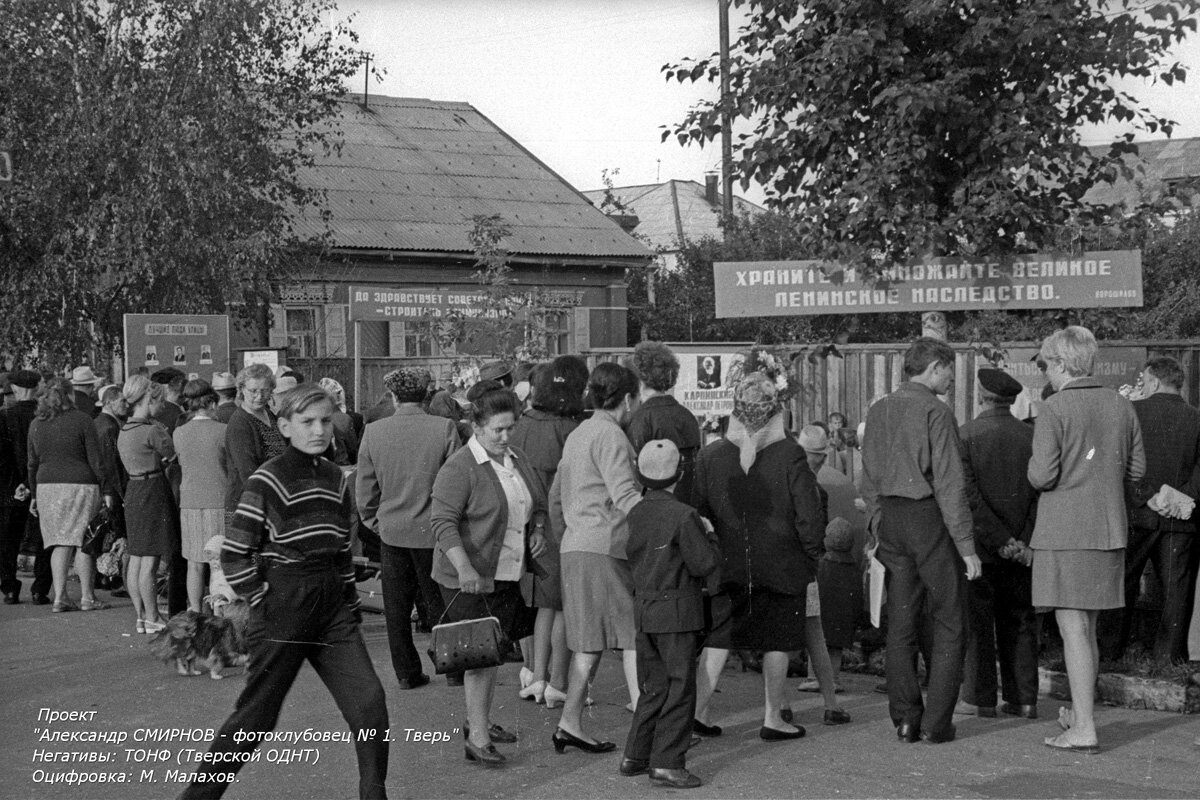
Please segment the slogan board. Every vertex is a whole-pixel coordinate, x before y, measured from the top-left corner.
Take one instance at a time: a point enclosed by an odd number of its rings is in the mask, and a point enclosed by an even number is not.
[[[1013,406],[1013,414],[1022,419],[1035,415],[1032,410],[1042,399],[1042,391],[1049,381],[1035,362],[1039,348],[1008,348],[1006,358],[1001,367],[1024,387]],[[1092,377],[1105,386],[1116,390],[1125,385],[1134,386],[1147,359],[1147,348],[1126,346],[1110,347],[1100,346],[1096,358]],[[991,366],[985,359],[977,356],[976,365],[977,369]]]
[[[124,318],[126,375],[131,375],[143,367],[151,373],[172,366],[190,377],[208,377],[213,372],[227,371],[230,367],[229,318],[225,315],[125,314]]]
[[[716,318],[866,313],[1059,308],[1138,307],[1143,305],[1141,251],[1092,251],[1081,255],[1031,254],[1003,259],[937,258],[884,270],[877,280],[868,283],[857,269],[819,261],[714,262]]]
[[[499,315],[496,309],[485,310],[486,295],[478,291],[450,290],[433,287],[380,287],[350,286],[349,318],[353,321],[358,320],[416,321],[428,317],[441,317],[453,312],[467,318]]]

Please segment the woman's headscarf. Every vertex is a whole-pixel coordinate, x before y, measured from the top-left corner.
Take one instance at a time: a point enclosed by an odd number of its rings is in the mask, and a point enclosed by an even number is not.
[[[744,471],[748,473],[756,458],[757,452],[769,445],[786,437],[782,414],[783,406],[777,384],[761,372],[749,373],[739,381],[734,390],[734,407],[726,438],[740,449],[739,461]]]

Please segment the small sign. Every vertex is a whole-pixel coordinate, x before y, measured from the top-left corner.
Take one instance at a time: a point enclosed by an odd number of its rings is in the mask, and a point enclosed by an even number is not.
[[[671,347],[680,363],[680,370],[673,394],[676,400],[695,415],[703,417],[707,415],[726,416],[733,412],[733,387],[728,379],[730,368],[742,357],[738,352],[745,347],[732,343],[672,343]]]
[[[277,370],[281,362],[280,355],[281,351],[279,348],[256,350],[242,350],[242,363],[241,368],[247,367],[253,364],[264,364],[270,367],[273,372]]]
[[[1013,415],[1023,419],[1036,415],[1036,404],[1041,402],[1048,379],[1037,365],[1036,356],[1040,352],[1038,348],[1008,348],[1006,360],[1000,366],[1025,388],[1013,404]],[[1134,386],[1148,357],[1146,347],[1115,346],[1111,347],[1101,345],[1098,350],[1092,376],[1102,385],[1116,390],[1125,385]],[[992,366],[981,357],[976,357],[976,369]]]
[[[718,318],[929,311],[1114,307],[1139,307],[1143,305],[1141,251],[1091,251],[1077,255],[1047,253],[990,259],[939,258],[888,268],[873,282],[867,282],[857,269],[820,261],[714,262],[715,313]]]

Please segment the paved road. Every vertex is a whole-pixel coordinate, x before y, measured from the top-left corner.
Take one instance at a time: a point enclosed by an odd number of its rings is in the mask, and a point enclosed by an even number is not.
[[[688,765],[707,782],[690,796],[728,798],[822,797],[967,798],[1200,798],[1200,751],[1191,744],[1200,732],[1200,719],[1153,712],[1102,708],[1099,732],[1106,751],[1096,756],[1076,756],[1042,747],[1042,738],[1053,733],[1058,701],[1042,698],[1043,721],[959,719],[959,740],[939,746],[898,743],[888,723],[885,697],[872,691],[876,678],[846,675],[844,703],[854,723],[839,727],[821,726],[819,697],[794,692],[797,720],[808,727],[809,737],[796,742],[766,743],[759,740],[761,685],[758,675],[728,670],[716,703],[725,735],[694,748]],[[145,637],[132,633],[133,612],[125,600],[104,612],[57,614],[26,604],[0,607],[0,674],[2,681],[0,796],[7,798],[167,798],[182,787],[167,780],[169,770],[189,771],[174,762],[178,752],[204,745],[133,741],[167,728],[218,728],[231,708],[243,681],[237,674],[220,681],[180,677],[152,656]],[[363,631],[387,692],[392,734],[389,786],[390,797],[614,798],[663,797],[643,779],[617,775],[618,755],[555,754],[549,744],[559,713],[517,699],[517,664],[501,668],[494,719],[521,734],[520,744],[500,748],[512,759],[508,768],[487,771],[463,761],[459,727],[463,720],[463,692],[439,679],[419,690],[399,692],[391,675],[382,616],[369,615]],[[354,754],[349,743],[316,744],[308,762],[248,764],[227,797],[259,800],[351,797],[357,787]],[[290,695],[278,727],[280,731],[343,731],[344,722],[313,672],[306,669]],[[597,702],[588,719],[589,732],[622,743],[630,720],[618,658],[606,654],[593,693]],[[43,781],[71,770],[125,775],[129,783],[68,785]],[[35,752],[97,754],[102,763],[34,762]],[[125,743],[46,741],[46,731],[65,736],[127,735]],[[84,720],[39,721],[39,710],[86,712]],[[450,742],[405,741],[406,730],[446,733]],[[141,750],[166,749],[169,760],[159,764]]]

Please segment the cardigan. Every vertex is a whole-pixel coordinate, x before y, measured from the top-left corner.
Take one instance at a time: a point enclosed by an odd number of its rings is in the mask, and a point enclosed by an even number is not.
[[[570,434],[565,443],[561,463],[551,490],[550,505],[554,528],[564,531],[559,552],[591,552],[625,560],[628,535],[627,514],[642,499],[634,468],[636,457],[632,445],[611,415],[599,410]]]
[[[454,422],[428,414],[419,407],[399,406],[392,417],[386,417],[366,426],[359,448],[355,496],[362,523],[379,534],[383,543],[393,547],[428,549],[434,545],[431,521],[432,494],[435,478],[445,462],[459,447],[459,437]]]
[[[246,480],[263,463],[285,452],[288,448],[288,442],[277,429],[275,416],[268,410],[269,426],[243,408],[238,407],[226,425],[227,485],[225,497],[226,512],[235,512]]]
[[[1028,479],[1035,489],[1042,491],[1030,547],[1046,550],[1121,549],[1128,543],[1128,524],[1124,490],[1126,481],[1136,481],[1144,475],[1146,463],[1140,426],[1131,402],[1089,376],[1070,382],[1042,404],[1035,422],[1032,455],[1028,465]]]
[[[224,509],[227,484],[226,425],[210,418],[198,416],[175,429],[173,438],[182,474],[180,509]]]
[[[456,547],[462,547],[476,572],[483,578],[494,578],[508,524],[508,503],[498,476],[489,463],[478,463],[470,447],[460,447],[441,467],[434,482],[430,517],[435,540],[431,575],[437,583],[451,589],[459,589],[458,572],[446,553]],[[544,488],[522,452],[510,446],[510,452],[517,471],[526,483],[533,501],[532,524],[544,524],[546,516],[546,496]],[[528,552],[529,541],[526,536],[526,567],[530,572],[540,569]]]
[[[85,412],[72,408],[51,419],[34,419],[28,431],[28,488],[35,493],[38,484],[72,484],[99,485],[102,494],[113,495],[113,481],[103,464],[99,440],[92,418]]]

